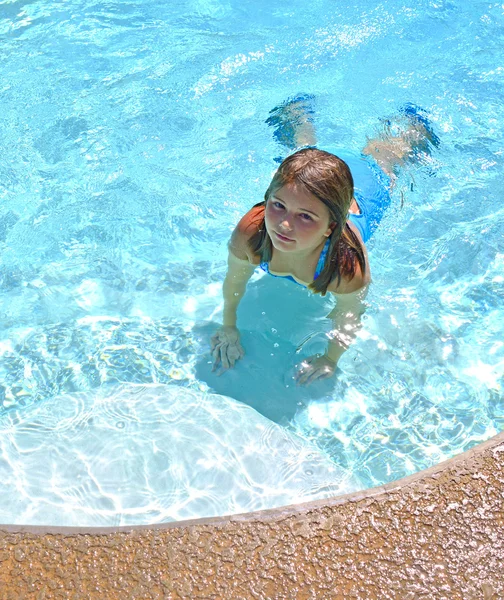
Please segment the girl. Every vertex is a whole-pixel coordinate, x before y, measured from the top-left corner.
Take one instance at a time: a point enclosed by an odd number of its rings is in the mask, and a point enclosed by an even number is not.
[[[211,343],[215,371],[221,364],[224,371],[230,368],[244,355],[236,322],[237,309],[249,279],[257,267],[276,277],[284,277],[321,295],[330,293],[336,298],[336,306],[328,316],[334,322],[325,353],[303,360],[295,377],[299,384],[307,384],[333,375],[339,359],[355,338],[363,311],[363,300],[371,278],[365,244],[377,226],[390,201],[389,192],[396,168],[419,152],[426,150],[426,141],[436,145],[438,141],[421,109],[407,104],[402,110],[406,121],[404,130],[396,136],[370,141],[360,157],[345,157],[346,161],[332,153],[312,147],[303,148],[282,161],[265,194],[264,201],[256,205],[244,215],[233,232],[229,245],[228,271],[223,284],[224,308],[222,325],[212,338]],[[314,132],[305,96],[288,102],[277,109],[276,124],[280,118],[298,124],[289,147],[314,143]],[[304,119],[298,116],[301,107]]]

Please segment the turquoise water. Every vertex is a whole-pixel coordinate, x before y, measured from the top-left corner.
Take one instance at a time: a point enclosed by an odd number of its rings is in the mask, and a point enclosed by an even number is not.
[[[0,2],[0,153],[0,384],[2,444],[0,521],[65,524],[60,508],[74,495],[89,502],[81,523],[143,522],[233,512],[327,495],[327,474],[333,464],[341,480],[353,482],[339,491],[385,483],[434,464],[496,434],[503,426],[504,319],[503,166],[503,5],[485,2],[419,1],[408,7],[394,0],[377,4],[362,0],[344,5],[325,1],[284,3],[195,1],[165,2]],[[288,282],[258,276],[251,283],[238,317],[247,356],[235,370],[217,378],[211,371],[208,340],[220,318],[220,286],[226,270],[226,240],[241,215],[264,194],[280,150],[264,122],[271,108],[300,90],[316,95],[316,127],[321,146],[338,144],[356,153],[379,128],[379,117],[393,116],[404,102],[412,101],[428,109],[442,146],[400,176],[389,212],[368,247],[373,278],[362,334],[340,362],[337,379],[303,390],[291,380],[295,362],[321,348],[327,304]],[[267,419],[282,426],[274,433],[310,447],[327,470],[315,480],[265,501],[265,491],[228,505],[221,503],[231,484],[216,484],[211,500],[181,512],[127,497],[133,509],[123,518],[122,495],[133,479],[151,499],[161,495],[145,444],[136,451],[112,491],[88,482],[110,480],[96,424],[116,405],[118,388],[130,385],[158,385],[152,412],[131,411],[124,422],[138,424],[137,438],[175,435],[163,426],[166,407],[188,402],[196,407],[237,400],[253,408],[246,420]],[[202,465],[186,463],[185,477],[171,478],[161,460],[155,461],[165,487],[180,495],[180,480],[199,480]],[[65,466],[65,443],[70,456],[82,456],[92,479],[75,482]],[[219,421],[206,417],[183,439],[206,439],[208,456],[215,450],[201,431],[213,432]],[[242,436],[231,411],[225,421],[230,435],[227,448],[241,448]],[[107,448],[107,456],[124,454],[131,443],[125,429]],[[49,460],[53,474],[51,487],[31,479]],[[182,411],[174,429],[193,425],[189,412]],[[282,487],[282,464],[267,489]],[[260,464],[267,452],[259,441],[255,450]],[[292,469],[313,472],[301,459]],[[123,422],[112,409],[111,428]],[[181,445],[172,459],[183,465]],[[24,500],[23,511],[15,510],[20,495]],[[244,466],[239,476],[253,482]],[[59,438],[63,419],[68,437]]]

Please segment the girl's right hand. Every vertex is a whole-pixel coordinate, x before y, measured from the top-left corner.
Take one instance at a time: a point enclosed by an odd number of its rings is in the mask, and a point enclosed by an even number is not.
[[[214,361],[212,371],[215,371],[222,364],[222,370],[219,374],[235,366],[236,361],[242,358],[245,354],[240,342],[240,335],[238,329],[233,326],[221,326],[211,338],[211,350]]]

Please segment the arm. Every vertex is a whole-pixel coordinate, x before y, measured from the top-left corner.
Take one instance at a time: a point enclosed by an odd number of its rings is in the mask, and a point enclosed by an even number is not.
[[[250,264],[247,260],[238,258],[230,249],[228,257],[228,270],[223,285],[223,296],[224,300],[223,319],[223,327],[236,327],[236,320],[237,309],[245,291],[247,283],[255,269],[255,265]]]
[[[234,231],[229,244],[228,269],[223,285],[224,306],[223,311],[223,324],[211,338],[211,350],[214,361],[213,368],[214,372],[221,364],[224,371],[233,367],[237,360],[244,357],[244,351],[241,345],[239,332],[236,326],[238,306],[245,292],[247,283],[255,269],[248,254],[248,240],[256,227],[255,216],[256,211],[252,209],[242,219]]]
[[[328,336],[329,338],[328,348],[325,355],[336,364],[342,355],[354,341],[361,326],[361,317],[365,310],[364,300],[367,293],[368,286],[357,291],[346,294],[332,294],[337,298],[337,303],[335,307],[328,316],[333,321],[333,329]]]
[[[224,371],[234,366],[237,360],[241,359],[245,354],[240,342],[240,335],[236,326],[237,314],[237,309],[245,291],[247,283],[256,267],[247,261],[236,257],[230,249],[228,259],[228,270],[223,285],[224,308],[223,313],[223,324],[211,338],[211,349],[214,362],[212,371],[215,371],[221,364]]]
[[[329,377],[334,374],[338,361],[343,354],[354,341],[361,326],[361,317],[365,310],[364,301],[368,287],[367,285],[358,290],[347,293],[332,293],[337,300],[335,308],[327,316],[332,320],[333,328],[328,335],[328,345],[324,355],[311,357],[302,362],[301,366],[295,378],[299,384],[309,384],[316,380]]]

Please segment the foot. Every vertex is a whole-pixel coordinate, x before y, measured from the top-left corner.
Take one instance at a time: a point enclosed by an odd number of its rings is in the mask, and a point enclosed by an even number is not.
[[[300,94],[287,100],[270,111],[270,115],[266,121],[268,125],[274,128],[273,137],[281,144],[290,150],[303,146],[316,144],[315,129],[313,123],[314,107],[313,109],[314,96],[310,94]]]
[[[422,141],[413,148],[414,152],[423,152],[427,154],[431,153],[433,147],[439,147],[440,143],[440,139],[435,133],[428,117],[428,113],[422,108],[411,103],[407,103],[400,108],[400,112],[409,120],[411,129],[413,128],[422,135]]]
[[[396,174],[397,168],[402,166],[406,163],[415,163],[423,156],[430,155],[433,148],[440,146],[440,140],[435,133],[424,109],[409,103],[400,108],[399,115],[392,119],[386,119],[382,121],[384,128],[378,138],[370,140],[362,153],[372,156],[385,172],[392,177]]]

